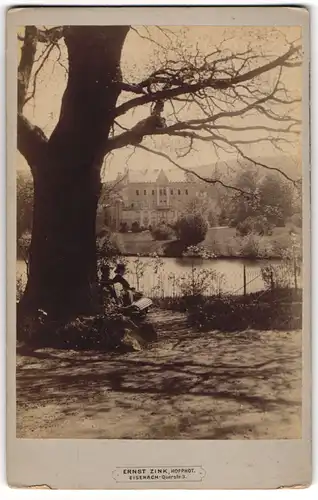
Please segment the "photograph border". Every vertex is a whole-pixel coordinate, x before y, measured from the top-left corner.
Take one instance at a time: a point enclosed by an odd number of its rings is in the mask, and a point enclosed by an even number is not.
[[[6,122],[7,140],[7,479],[11,487],[27,487],[45,485],[54,489],[218,489],[302,487],[308,486],[311,481],[311,360],[310,283],[311,269],[310,240],[311,236],[310,211],[310,160],[309,79],[309,11],[304,7],[227,7],[31,7],[10,9],[7,14],[7,96]],[[26,25],[99,25],[103,24],[160,25],[176,25],[173,19],[178,19],[178,25],[269,26],[301,26],[303,33],[302,41],[303,45],[302,159],[303,169],[303,276],[303,342],[302,440],[255,440],[251,441],[227,440],[156,440],[16,439],[16,309],[16,205],[17,119],[17,64],[18,50],[16,34],[18,27]],[[201,481],[148,483],[117,483],[114,479],[115,468],[128,467],[140,468],[144,466],[154,467],[163,466],[196,466],[205,470]]]

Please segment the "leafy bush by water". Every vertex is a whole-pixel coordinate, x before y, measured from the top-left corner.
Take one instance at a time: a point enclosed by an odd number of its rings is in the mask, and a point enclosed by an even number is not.
[[[179,218],[175,225],[175,229],[177,236],[184,245],[188,246],[192,245],[196,245],[204,240],[207,233],[208,228],[208,224],[206,220],[200,214],[194,213],[196,214],[187,214]]]
[[[162,241],[169,240],[175,238],[175,234],[173,230],[170,226],[163,224],[158,225],[152,228],[151,233],[154,239],[158,241]]]

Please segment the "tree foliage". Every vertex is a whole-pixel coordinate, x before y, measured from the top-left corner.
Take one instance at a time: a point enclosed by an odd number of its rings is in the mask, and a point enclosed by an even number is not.
[[[217,224],[218,216],[218,205],[217,207],[218,202],[217,200],[213,200],[209,194],[205,192],[206,193],[200,193],[194,197],[187,203],[185,207],[184,212],[188,214],[196,214],[201,215],[203,219],[207,221],[210,227],[212,227]]]
[[[175,226],[175,230],[178,238],[185,246],[196,245],[204,240],[208,229],[208,224],[206,220],[199,214],[185,214],[178,219]]]
[[[231,225],[238,228],[238,231],[247,233],[249,227],[254,224],[255,228],[263,219],[263,227],[265,230],[265,225],[284,226],[289,218],[294,212],[294,198],[292,188],[288,182],[278,174],[270,173],[262,177],[259,171],[242,171],[238,176],[236,185],[251,195],[249,196],[243,195],[234,197],[231,201]]]
[[[234,197],[231,201],[231,206],[230,210],[231,214],[231,220],[230,224],[232,227],[236,227],[248,218],[258,215],[259,211],[259,199],[257,195],[257,171],[254,169],[242,171],[238,174],[235,185],[245,193]]]
[[[248,217],[243,221],[238,224],[236,228],[238,235],[245,236],[251,233],[254,233],[262,236],[266,235],[270,235],[272,232],[272,226],[264,215],[259,215],[255,217]]]
[[[262,181],[259,188],[259,204],[267,218],[269,222],[277,226],[285,225],[287,220],[293,213],[293,200],[291,187],[277,174],[269,174]]]

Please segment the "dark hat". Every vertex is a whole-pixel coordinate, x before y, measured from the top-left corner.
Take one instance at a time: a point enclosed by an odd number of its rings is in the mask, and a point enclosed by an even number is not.
[[[115,274],[116,273],[120,272],[125,271],[126,267],[123,263],[119,263],[119,265],[118,263],[115,270]]]

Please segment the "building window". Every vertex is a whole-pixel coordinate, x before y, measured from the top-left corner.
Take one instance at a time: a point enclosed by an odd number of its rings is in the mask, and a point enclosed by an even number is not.
[[[155,195],[155,190],[152,190],[152,195]]]
[[[139,195],[139,190],[136,190],[136,195]]]
[[[178,195],[182,194],[181,193],[180,189],[178,189]]]
[[[160,196],[161,195],[163,194],[163,190],[161,188],[159,192],[160,192]]]
[[[187,196],[188,194],[188,190],[186,188],[185,193]]]
[[[134,206],[134,203],[131,203],[131,208],[135,207]]]
[[[173,195],[173,189],[171,189],[170,192],[171,195]]]
[[[144,189],[144,195],[148,194],[147,193],[146,189],[145,191]]]

